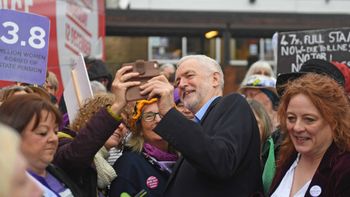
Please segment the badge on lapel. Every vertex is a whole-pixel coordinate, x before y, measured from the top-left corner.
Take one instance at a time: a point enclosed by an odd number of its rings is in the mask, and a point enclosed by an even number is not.
[[[153,176],[151,176],[147,178],[146,183],[147,187],[151,189],[157,188],[159,183],[159,179],[158,181],[157,177]]]
[[[316,185],[315,185],[311,187],[310,190],[310,194],[312,197],[316,197],[320,196],[320,195],[322,192],[322,190],[320,186]]]

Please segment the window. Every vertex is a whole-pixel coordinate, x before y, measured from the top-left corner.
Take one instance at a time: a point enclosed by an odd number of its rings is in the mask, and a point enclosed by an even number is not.
[[[182,56],[182,44],[181,37],[149,37],[149,59],[164,60],[177,60],[181,58]]]

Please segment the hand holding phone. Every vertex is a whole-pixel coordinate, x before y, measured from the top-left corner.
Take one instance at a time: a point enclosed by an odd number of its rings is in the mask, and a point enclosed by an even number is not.
[[[155,61],[151,61],[137,60],[136,62],[128,63],[123,64],[122,67],[125,66],[133,66],[133,68],[132,72],[137,72],[141,74],[137,77],[132,78],[128,81],[140,81],[141,85],[145,83],[150,79],[156,76],[160,76],[159,64]],[[135,86],[128,88],[126,94],[126,100],[129,101],[134,101],[148,98],[148,95],[141,95],[139,86]]]

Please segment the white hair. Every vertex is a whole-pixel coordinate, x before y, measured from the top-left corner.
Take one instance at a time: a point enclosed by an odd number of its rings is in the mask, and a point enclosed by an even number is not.
[[[224,75],[221,66],[213,59],[207,56],[203,55],[189,55],[181,58],[177,64],[177,67],[187,60],[192,59],[194,59],[198,61],[201,65],[207,69],[207,71],[212,72],[210,73],[218,72],[220,76],[219,83],[221,88],[223,89],[224,87]]]
[[[257,72],[260,70],[264,70],[267,71],[268,75],[266,76],[276,78],[271,66],[268,62],[261,60],[259,60],[252,64],[250,68],[248,70],[241,84],[242,87],[242,84],[246,83],[247,80],[251,75],[258,74]]]
[[[271,66],[268,62],[261,60],[259,60],[252,64],[248,71],[246,75],[250,76],[251,75],[256,74],[255,72],[259,69],[263,69],[267,71],[268,71],[269,75],[269,77],[273,77],[276,78]]]

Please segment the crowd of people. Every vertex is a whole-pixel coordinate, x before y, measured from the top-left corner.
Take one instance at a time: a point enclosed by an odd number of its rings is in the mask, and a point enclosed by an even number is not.
[[[277,78],[271,66],[265,61],[258,61],[251,65],[237,92],[224,95],[224,76],[221,66],[213,59],[204,55],[189,55],[180,59],[176,66],[168,64],[161,66],[161,74],[142,84],[132,80],[141,74],[133,71],[132,66],[122,66],[112,77],[103,61],[89,58],[85,60],[94,96],[83,103],[73,121],[69,121],[65,104],[70,98],[57,98],[59,83],[53,72],[48,72],[46,82],[40,86],[20,83],[1,89],[0,110],[0,171],[2,175],[0,181],[0,196],[68,196],[97,197],[118,196],[240,196],[244,197],[253,196],[293,197],[306,196],[350,196],[350,102],[350,71],[345,64],[314,59],[304,62],[299,72],[280,74]],[[129,102],[126,97],[126,91],[132,86],[140,86],[140,93],[146,98]]]

